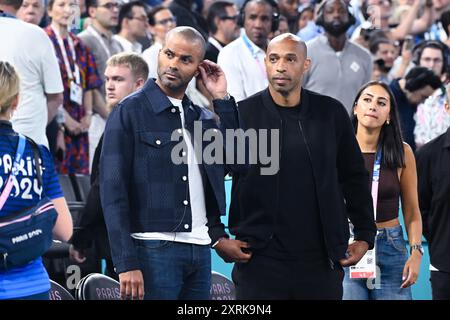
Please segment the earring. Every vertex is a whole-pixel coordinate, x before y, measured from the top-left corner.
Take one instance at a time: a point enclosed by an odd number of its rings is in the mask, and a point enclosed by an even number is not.
[[[388,118],[386,121],[387,126],[388,125],[390,124],[390,120]]]

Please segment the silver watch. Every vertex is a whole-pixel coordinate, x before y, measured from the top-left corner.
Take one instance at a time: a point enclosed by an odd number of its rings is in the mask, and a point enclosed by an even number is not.
[[[411,255],[413,250],[417,250],[421,253],[422,257],[424,254],[424,250],[422,245],[420,244],[414,244],[410,246],[410,253]]]

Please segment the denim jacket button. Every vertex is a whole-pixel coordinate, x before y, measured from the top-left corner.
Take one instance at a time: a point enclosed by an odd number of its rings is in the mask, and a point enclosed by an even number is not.
[[[182,179],[183,181],[187,181],[187,176],[183,176]]]
[[[184,226],[185,229],[188,229],[189,227],[188,223],[187,225],[186,223]]]
[[[187,206],[189,202],[186,200],[184,200],[183,203],[186,207]]]
[[[171,111],[173,113],[177,112],[176,111],[176,108],[172,108]]]
[[[161,143],[161,141],[159,139],[154,142],[158,145],[162,144]]]

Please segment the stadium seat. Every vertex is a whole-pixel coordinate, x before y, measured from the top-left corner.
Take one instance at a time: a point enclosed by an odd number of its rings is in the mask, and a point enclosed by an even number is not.
[[[211,300],[236,300],[235,288],[234,283],[229,279],[223,275],[212,270],[211,287]]]
[[[76,174],[74,175],[73,176],[73,182],[74,182],[80,197],[79,201],[80,200],[85,203],[87,199],[91,186],[90,175]]]
[[[102,274],[97,273],[93,273],[86,276],[78,283],[76,287],[75,294],[77,300],[120,300],[120,287],[119,282],[109,277]]]
[[[50,280],[51,286],[51,288],[49,292],[49,299],[52,300],[74,300],[74,297],[62,286],[56,282],[52,280]]]

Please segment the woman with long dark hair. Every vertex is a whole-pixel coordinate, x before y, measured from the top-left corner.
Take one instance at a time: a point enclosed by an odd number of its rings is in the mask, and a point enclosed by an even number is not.
[[[396,101],[388,86],[380,82],[369,82],[360,89],[354,101],[352,120],[355,129],[355,133],[365,161],[366,168],[370,174],[369,182],[372,188],[372,196],[374,200],[375,218],[378,230],[375,249],[376,279],[366,279],[354,270],[346,268],[346,275],[344,279],[344,298],[349,300],[412,299],[410,286],[414,284],[418,277],[423,250],[421,245],[422,231],[421,217],[418,202],[416,165],[414,155],[410,146],[403,142],[400,127]],[[398,219],[399,207],[399,199],[401,199],[402,210],[406,229],[411,250],[409,258],[403,236],[403,229]]]

